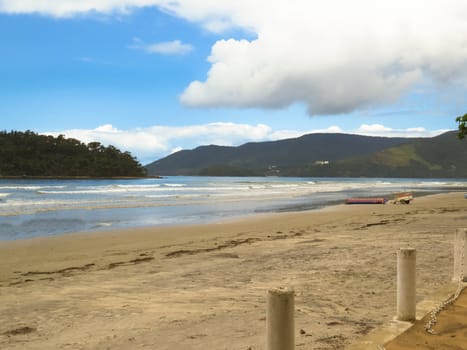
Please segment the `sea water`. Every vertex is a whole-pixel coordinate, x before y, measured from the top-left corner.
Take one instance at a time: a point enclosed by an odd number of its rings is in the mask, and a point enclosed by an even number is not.
[[[467,187],[467,179],[377,179],[355,178],[260,178],[244,177],[240,178],[228,177],[168,177],[160,179],[153,178],[129,180],[30,180],[26,179],[0,180],[0,240],[10,240],[62,234],[73,232],[81,232],[120,228],[201,223],[218,221],[223,219],[251,215],[261,212],[294,211],[312,209],[343,202],[347,197],[366,196],[389,196],[398,192],[412,191],[420,193],[448,191],[465,191]]]

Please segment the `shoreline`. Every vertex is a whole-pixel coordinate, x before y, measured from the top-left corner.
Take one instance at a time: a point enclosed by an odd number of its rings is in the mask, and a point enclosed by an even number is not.
[[[165,228],[181,226],[205,225],[222,223],[226,221],[239,221],[257,216],[284,214],[303,213],[317,211],[346,204],[345,199],[330,199],[326,201],[320,200],[314,203],[312,198],[308,203],[302,198],[299,203],[281,203],[284,198],[269,198],[270,202],[276,204],[271,204],[269,208],[265,206],[261,208],[252,209],[253,207],[242,212],[228,213],[223,211],[221,215],[215,215],[214,211],[211,216],[201,217],[193,221],[184,219],[180,222],[172,221],[149,224],[135,224],[135,222],[126,223],[110,222],[96,222],[92,225],[84,221],[89,227],[82,229],[59,231],[55,230],[45,233],[29,233],[30,237],[16,236],[6,237],[0,236],[0,243],[21,240],[25,240],[44,237],[54,237],[79,233],[86,234],[93,234],[101,232],[116,231],[122,231],[157,228]],[[47,210],[20,214],[12,216],[5,216],[5,218],[24,217],[29,217],[33,220],[36,215],[53,217],[54,221],[77,219],[83,221],[87,210],[98,211],[107,211],[120,210],[146,212],[147,215],[148,210],[162,208],[173,207],[169,205],[157,205],[149,204],[138,206],[119,204],[115,204],[111,206],[96,206],[91,209],[85,206],[70,208],[64,207],[59,210]],[[453,188],[448,191],[440,189],[409,191],[417,198],[446,193],[454,193],[459,191],[460,189]],[[392,205],[393,198],[398,191],[384,194],[360,195],[360,198],[384,197],[387,201],[386,205]],[[223,206],[225,206],[232,201],[227,199],[217,203]],[[191,203],[187,206],[196,206],[196,203]],[[251,201],[260,203],[256,198]],[[72,215],[67,217],[68,213]],[[19,227],[14,229],[18,231]]]
[[[161,226],[215,222],[231,217],[235,218],[260,213],[290,212],[314,209],[344,202],[351,197],[366,197],[383,196],[389,199],[396,193],[415,190],[415,196],[422,196],[424,192],[435,193],[467,189],[465,180],[451,181],[447,179],[440,179],[427,181],[420,179],[399,179],[393,181],[389,179],[370,180],[366,179],[284,179],[268,180],[252,178],[242,179],[237,178],[224,180],[220,178],[206,180],[199,177],[174,177],[163,180],[113,180],[78,180],[74,181],[32,180],[4,181],[0,189],[0,220],[4,223],[0,227],[0,239],[5,240],[25,239],[37,236],[58,235],[81,231],[89,232],[102,230],[138,227]]]
[[[462,191],[417,197],[411,205],[375,205],[347,206],[343,204],[305,212],[257,214],[250,217],[208,224],[112,230],[0,242],[0,254],[6,262],[0,268],[0,348],[9,349],[67,348],[86,349],[141,349],[158,344],[158,349],[264,349],[266,291],[270,288],[286,285],[296,289],[296,343],[306,349],[341,349],[393,317],[395,310],[395,251],[402,246],[414,246],[417,250],[417,300],[422,300],[446,284],[452,277],[452,245],[455,228],[467,226],[467,202]]]

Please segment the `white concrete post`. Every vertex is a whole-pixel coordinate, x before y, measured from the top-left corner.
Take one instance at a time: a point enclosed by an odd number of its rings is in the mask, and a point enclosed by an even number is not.
[[[416,250],[412,248],[400,248],[397,253],[397,319],[403,321],[414,321],[416,317]]]
[[[276,289],[272,289],[268,291],[267,306],[267,350],[295,350],[294,318],[294,290],[287,288],[280,288]]]
[[[460,281],[467,282],[467,231],[466,227],[461,229],[457,229],[455,234],[454,245],[454,258],[453,281]]]

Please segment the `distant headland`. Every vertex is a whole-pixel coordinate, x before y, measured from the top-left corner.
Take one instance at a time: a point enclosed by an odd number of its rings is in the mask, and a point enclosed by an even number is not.
[[[0,134],[0,178],[52,178],[56,179],[99,178],[136,178],[147,177],[146,169],[128,152],[123,152],[113,146],[104,146],[98,142],[93,142],[86,144],[72,138],[65,138],[62,134],[57,137],[42,135],[29,131],[22,132],[16,131],[7,132],[3,130]]]

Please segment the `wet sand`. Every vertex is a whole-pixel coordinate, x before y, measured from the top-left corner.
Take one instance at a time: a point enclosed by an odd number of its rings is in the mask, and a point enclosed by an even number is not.
[[[467,201],[460,192],[416,198],[411,205],[379,205],[337,206],[309,212],[260,215],[235,221],[205,225],[151,228],[80,234],[0,243],[0,349],[265,349],[266,292],[270,287],[291,286],[296,290],[296,349],[341,349],[393,317],[395,312],[396,250],[401,247],[417,248],[417,300],[420,301],[448,283],[452,278],[454,232],[456,228],[467,227]]]

